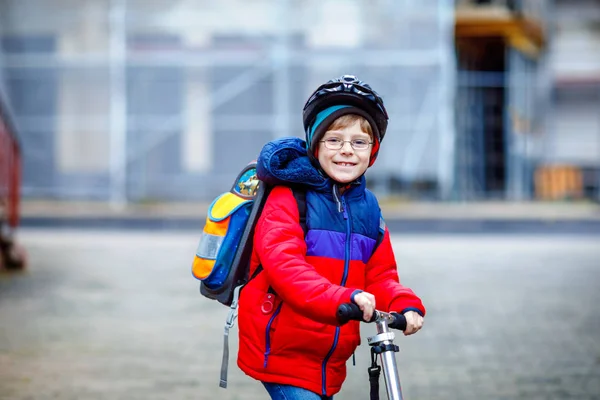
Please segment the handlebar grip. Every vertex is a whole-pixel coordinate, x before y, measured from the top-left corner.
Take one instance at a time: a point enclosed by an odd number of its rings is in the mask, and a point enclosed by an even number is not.
[[[402,314],[397,313],[393,312],[394,313],[390,313],[394,316],[394,321],[388,325],[391,328],[403,331],[406,329],[407,324],[406,317]]]
[[[363,317],[363,312],[356,304],[352,303],[344,303],[339,306],[337,312],[337,319],[341,326],[351,320],[364,322]],[[376,312],[374,312],[371,320],[366,322],[374,322],[377,317]]]
[[[339,324],[342,325],[352,320],[364,322],[363,317],[363,313],[357,305],[353,303],[344,303],[339,306],[337,312],[337,319]],[[391,328],[400,330],[405,331],[407,323],[405,316],[401,314],[394,312],[390,314],[394,317],[394,321],[387,325]],[[377,318],[380,312],[375,311],[370,321],[366,322],[374,322]]]

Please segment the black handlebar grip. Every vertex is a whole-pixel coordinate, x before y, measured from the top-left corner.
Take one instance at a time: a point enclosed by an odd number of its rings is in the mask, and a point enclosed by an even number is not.
[[[337,319],[340,325],[342,325],[352,320],[359,321],[363,321],[363,313],[358,306],[352,303],[344,303],[339,306],[337,312]]]
[[[364,322],[363,317],[363,313],[358,306],[352,303],[344,303],[339,306],[337,312],[337,320],[340,325],[346,324],[347,322],[352,320]],[[394,317],[394,321],[387,325],[391,328],[403,331],[406,329],[407,322],[405,316],[401,314],[393,312],[390,314]],[[374,322],[377,318],[377,312],[374,312],[372,318],[369,322]]]
[[[377,312],[374,312],[372,316],[370,321],[364,321],[363,316],[363,312],[356,304],[352,303],[344,303],[339,306],[337,312],[337,316],[338,322],[342,325],[346,323],[351,320],[363,322],[374,322],[377,318]]]
[[[403,331],[406,329],[407,324],[406,317],[402,314],[401,314],[393,312],[391,313],[394,317],[394,321],[388,325],[390,328],[397,329]]]

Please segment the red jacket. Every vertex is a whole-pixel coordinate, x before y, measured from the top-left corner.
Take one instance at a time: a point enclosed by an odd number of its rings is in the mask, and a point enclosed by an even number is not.
[[[359,322],[353,321],[339,328],[336,319],[338,305],[351,301],[351,295],[358,289],[373,293],[379,310],[401,312],[412,307],[424,315],[425,310],[420,300],[411,290],[400,285],[388,230],[385,228],[382,242],[366,260],[348,257],[349,252],[341,259],[316,255],[307,245],[309,241],[300,224],[297,204],[291,189],[282,186],[272,189],[256,227],[250,272],[251,276],[259,265],[264,269],[242,289],[239,305],[239,342],[238,365],[246,374],[258,380],[301,387],[317,393],[332,396],[339,391],[346,375],[346,362],[360,343]],[[328,205],[333,200],[322,194],[307,196],[307,214],[321,203]],[[347,198],[348,215],[360,219],[364,194],[353,201]],[[347,223],[349,231],[355,226]]]

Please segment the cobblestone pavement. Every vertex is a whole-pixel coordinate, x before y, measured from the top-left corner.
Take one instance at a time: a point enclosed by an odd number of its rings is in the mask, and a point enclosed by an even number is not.
[[[189,270],[197,239],[196,233],[59,232],[23,230],[19,238],[29,251],[30,268],[22,274],[0,274],[0,399],[216,399],[223,400],[268,398],[260,385],[238,371],[234,361],[237,345],[234,331],[229,388],[225,391],[217,386],[221,358],[222,328],[227,309],[201,297]],[[600,244],[597,236],[409,236],[393,235],[402,281],[421,295],[429,309],[425,327],[419,334],[409,337],[398,334],[400,373],[405,399],[600,399]],[[356,353],[356,367],[349,361],[349,377],[337,399],[368,399],[366,338],[375,327],[364,324],[364,343]],[[385,398],[383,382],[381,396]]]

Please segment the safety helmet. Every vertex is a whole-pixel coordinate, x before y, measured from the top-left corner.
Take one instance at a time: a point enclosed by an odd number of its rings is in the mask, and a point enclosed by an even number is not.
[[[313,157],[319,141],[324,134],[328,126],[336,119],[343,115],[350,114],[356,114],[362,116],[370,123],[374,137],[374,142],[369,166],[373,164],[378,153],[380,144],[386,132],[389,118],[382,99],[370,86],[353,75],[344,75],[339,78],[331,80],[317,88],[308,99],[303,110],[303,122],[309,156]]]

